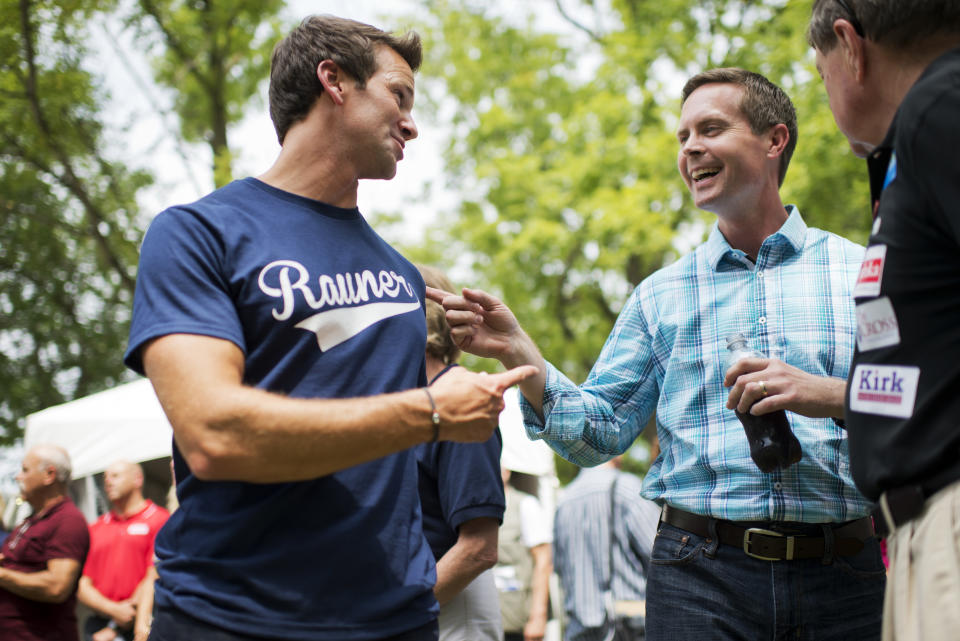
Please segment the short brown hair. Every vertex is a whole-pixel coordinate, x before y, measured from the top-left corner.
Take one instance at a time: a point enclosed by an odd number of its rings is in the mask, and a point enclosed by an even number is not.
[[[426,352],[447,365],[458,362],[461,351],[454,342],[450,332],[450,328],[445,317],[445,311],[441,305],[431,300],[426,300],[426,311],[427,339]],[[416,265],[428,286],[450,292],[454,291],[453,285],[442,271],[429,265]]]
[[[953,0],[845,0],[846,8],[836,0],[814,0],[807,37],[811,46],[825,53],[833,49],[838,41],[832,26],[837,19],[845,19],[861,26],[865,38],[897,50],[908,50],[922,48],[930,37],[941,34],[960,34],[960,2]]]
[[[399,37],[364,23],[328,15],[310,16],[275,46],[272,56],[269,93],[270,113],[281,146],[289,128],[307,116],[318,96],[322,95],[323,88],[317,76],[317,66],[321,61],[330,59],[355,79],[361,89],[376,70],[376,49],[380,46],[388,46],[399,54],[415,73],[422,63],[422,48],[420,36],[413,30]]]
[[[707,84],[721,83],[738,85],[744,89],[743,96],[739,106],[742,113],[749,123],[754,134],[761,134],[778,124],[784,124],[788,130],[789,138],[780,159],[779,184],[783,183],[788,166],[796,146],[798,133],[796,112],[793,103],[783,90],[763,76],[757,73],[738,68],[716,68],[696,75],[689,79],[683,88],[681,98],[681,106],[695,90]]]

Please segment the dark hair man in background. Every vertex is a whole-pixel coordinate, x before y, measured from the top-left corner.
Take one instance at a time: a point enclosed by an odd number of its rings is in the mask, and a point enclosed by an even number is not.
[[[357,209],[357,189],[361,179],[391,179],[417,129],[412,116],[415,71],[421,62],[421,42],[414,32],[398,37],[354,21],[324,16],[307,18],[275,48],[271,64],[270,109],[282,150],[272,167],[259,177],[236,181],[191,204],[169,208],[153,220],[142,246],[127,365],[149,376],[175,433],[174,456],[180,506],[157,537],[156,615],[150,634],[162,639],[407,640],[436,638],[435,564],[422,531],[414,445],[433,440],[486,441],[496,427],[504,390],[534,369],[482,376],[458,368],[425,388],[424,283],[416,269],[374,232]]]
[[[960,4],[954,0],[816,0],[808,33],[837,124],[856,154],[867,157],[874,221],[855,293],[858,325],[857,346],[849,378],[846,415],[854,480],[867,497],[880,503],[883,521],[889,530],[890,569],[883,621],[884,641],[955,639],[960,629],[960,427],[960,165],[954,157],[960,146]]]

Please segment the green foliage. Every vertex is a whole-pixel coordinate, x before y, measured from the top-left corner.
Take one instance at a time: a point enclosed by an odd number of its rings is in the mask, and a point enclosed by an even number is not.
[[[232,155],[228,142],[228,128],[241,120],[249,103],[269,74],[271,52],[274,45],[282,36],[283,29],[277,15],[285,3],[281,0],[137,0],[135,10],[128,18],[128,23],[135,26],[143,41],[152,45],[155,80],[175,92],[175,110],[179,116],[183,138],[188,141],[208,143],[212,151],[214,180],[218,187],[232,181]]]
[[[126,345],[143,221],[135,197],[153,179],[145,172],[127,168],[104,155],[104,141],[115,134],[100,116],[107,97],[88,69],[89,24],[117,10],[116,3],[87,0],[0,0],[0,215],[0,444],[12,442],[22,434],[24,417],[33,411],[107,388],[130,376],[120,360]],[[177,91],[176,104],[185,140],[208,142],[213,150],[215,181],[219,185],[230,180],[230,154],[226,134],[268,75],[270,50],[280,31],[276,15],[283,3],[279,0],[233,2],[140,0],[127,21],[138,28],[140,42],[151,47],[159,81]]]
[[[82,68],[87,22],[104,3],[85,1],[61,2],[1,0],[0,9],[0,215],[0,444],[10,443],[21,435],[25,414],[117,383],[124,374],[121,356],[127,333],[139,236],[134,223],[137,212],[135,193],[150,181],[148,174],[128,170],[103,156],[104,125],[99,118],[100,90],[92,76]]]
[[[865,241],[868,216],[865,173],[835,128],[804,34],[810,6],[783,0],[716,0],[692,4],[678,0],[613,0],[614,15],[604,15],[596,22],[616,27],[582,36],[591,27],[578,23],[552,34],[539,27],[544,21],[507,22],[486,4],[461,0],[424,0],[431,17],[417,27],[425,36],[426,56],[419,88],[441,110],[454,101],[453,129],[445,155],[451,186],[463,193],[458,215],[444,217],[444,229],[430,231],[438,263],[470,268],[477,285],[502,296],[549,359],[575,380],[582,380],[593,363],[623,304],[633,286],[700,240],[713,216],[696,210],[676,170],[677,145],[674,134],[679,112],[679,90],[686,78],[708,68],[735,65],[759,71],[786,89],[798,106],[800,142],[783,189],[784,201],[798,204],[809,224]]]

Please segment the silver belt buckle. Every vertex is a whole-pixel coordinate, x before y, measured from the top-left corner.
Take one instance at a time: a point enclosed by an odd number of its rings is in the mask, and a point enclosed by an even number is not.
[[[743,543],[743,549],[744,553],[751,557],[761,560],[767,561],[794,560],[794,551],[795,537],[785,535],[779,532],[761,528],[749,528],[744,532]],[[785,559],[781,559],[776,557],[766,557],[752,552],[750,548],[752,543],[751,537],[756,534],[780,538],[786,538],[786,550]]]

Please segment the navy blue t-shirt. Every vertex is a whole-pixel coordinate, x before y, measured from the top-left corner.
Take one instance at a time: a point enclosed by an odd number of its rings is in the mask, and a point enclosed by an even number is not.
[[[502,523],[505,506],[504,491],[499,464],[502,445],[502,438],[499,429],[484,443],[439,442],[422,444],[416,448],[419,474],[419,492],[422,505],[424,531],[435,558],[438,559],[456,543],[459,526],[469,520],[485,517],[495,518]]]
[[[165,210],[151,224],[142,246],[130,340],[125,363],[142,374],[141,347],[150,339],[173,333],[201,334],[233,341],[245,354],[245,384],[295,397],[308,398],[358,397],[405,390],[425,384],[424,282],[416,269],[371,229],[357,209],[341,209],[276,189],[252,178],[232,183],[194,203]],[[159,578],[156,602],[230,631],[279,639],[369,639],[393,635],[429,623],[439,611],[431,590],[436,578],[433,558],[422,532],[415,455],[411,449],[311,481],[274,484],[202,481],[191,475],[175,446],[174,451],[180,506],[156,538]]]

